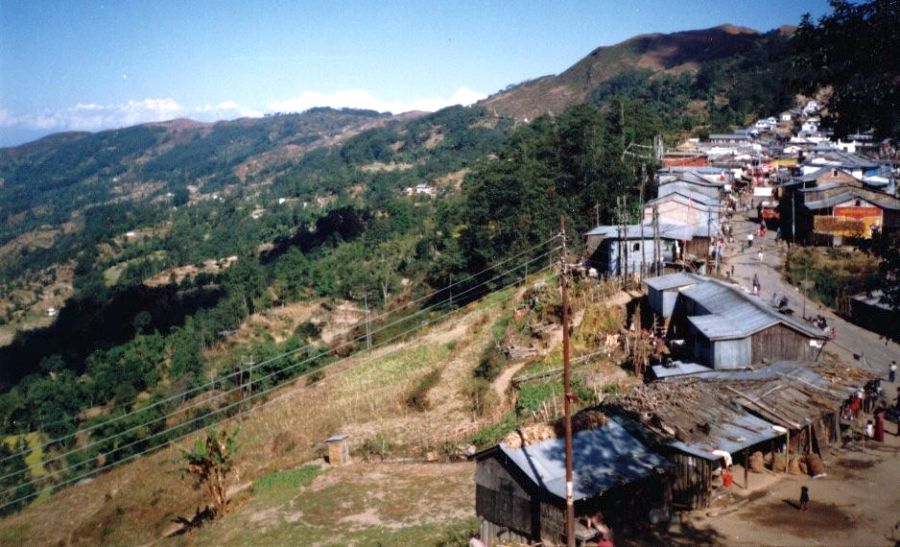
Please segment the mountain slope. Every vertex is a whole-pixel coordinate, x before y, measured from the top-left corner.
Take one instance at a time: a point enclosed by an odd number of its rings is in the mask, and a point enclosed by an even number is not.
[[[765,36],[751,29],[727,25],[713,28],[665,34],[650,34],[638,36],[612,46],[599,47],[559,75],[542,77],[519,85],[483,100],[480,104],[493,113],[520,119],[532,119],[544,114],[558,114],[570,105],[586,102],[593,91],[613,77],[632,70],[648,70],[655,74],[670,73],[696,72],[705,64],[747,52]]]

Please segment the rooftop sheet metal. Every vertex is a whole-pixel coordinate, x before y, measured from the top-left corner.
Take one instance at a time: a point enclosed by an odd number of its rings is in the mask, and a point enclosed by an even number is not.
[[[784,360],[775,362],[767,366],[753,370],[715,371],[710,371],[703,374],[703,378],[732,380],[736,381],[747,380],[771,380],[780,379],[809,386],[841,396],[853,394],[857,387],[851,382],[843,383],[837,383],[829,380],[813,370],[814,363],[806,363],[799,361]]]
[[[573,499],[579,500],[599,495],[610,489],[648,476],[656,470],[671,467],[666,459],[650,450],[613,419],[609,419],[604,426],[596,429],[580,431],[573,436]],[[554,438],[517,449],[510,448],[501,443],[499,447],[536,485],[563,499],[566,497],[565,471],[565,447],[563,438]]]
[[[737,324],[726,317],[716,314],[708,314],[710,315],[693,316],[687,317],[688,321],[707,338],[711,340],[737,338],[736,333],[744,333],[742,326]]]
[[[705,459],[714,461],[720,459],[719,455],[713,454],[713,450],[722,450],[732,455],[756,444],[783,436],[783,434],[775,430],[773,424],[760,418],[741,411],[733,411],[726,414],[719,413],[715,420],[710,422],[710,432],[706,439],[701,441],[685,442],[675,440],[668,444],[672,447]]]
[[[660,186],[658,197],[645,203],[644,207],[672,200],[684,203],[693,202],[692,205],[705,209],[719,207],[721,204],[721,199],[709,195],[692,189],[687,187],[687,183],[682,183],[680,181]]]
[[[646,279],[645,284],[654,289],[660,291],[689,285],[693,285],[703,281],[702,277],[686,272],[676,272],[667,275]]]
[[[652,367],[652,371],[657,379],[663,379],[672,377],[706,373],[712,371],[709,367],[695,363],[685,363],[677,361],[668,366],[658,365]]]
[[[664,239],[690,240],[696,237],[706,237],[708,227],[704,222],[702,226],[696,225],[659,224],[659,236]],[[650,224],[642,225],[626,225],[625,239],[641,239],[650,240],[654,239],[654,227]],[[604,226],[596,226],[584,235],[589,236],[601,236],[605,238],[618,238],[620,226],[616,225],[606,225]],[[709,229],[713,234],[718,233],[718,223],[714,221],[710,224]]]
[[[887,194],[880,195],[871,190],[852,188],[845,192],[821,200],[805,202],[805,206],[809,209],[814,210],[824,208],[832,207],[839,204],[854,198],[858,198],[882,208],[896,210],[900,209],[900,200]]]
[[[686,289],[681,293],[699,304],[724,323],[729,322],[729,330],[718,327],[712,319],[706,319],[696,322],[696,317],[689,318],[709,339],[728,339],[745,337],[780,322],[813,338],[825,338],[825,334],[819,329],[808,326],[790,317],[771,309],[766,305],[734,286],[710,279]]]

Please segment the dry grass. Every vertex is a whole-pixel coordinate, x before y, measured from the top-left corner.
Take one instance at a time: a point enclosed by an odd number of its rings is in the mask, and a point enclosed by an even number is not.
[[[231,485],[244,484],[276,471],[295,467],[321,456],[324,438],[339,432],[348,433],[353,448],[376,436],[386,438],[410,455],[461,442],[492,418],[473,417],[463,389],[477,363],[477,357],[492,338],[490,325],[516,291],[511,290],[471,305],[411,340],[378,348],[338,362],[326,369],[322,380],[309,386],[303,377],[273,393],[267,403],[238,418],[228,420],[224,427],[240,426],[239,447]],[[0,543],[32,545],[69,544],[140,544],[156,541],[173,528],[172,518],[193,515],[204,500],[174,473],[174,449],[165,449],[58,493],[0,522]],[[294,544],[307,536],[282,535],[287,527],[298,533],[307,526],[318,531],[310,537],[314,542],[330,538],[341,515],[348,519],[337,527],[348,530],[351,538],[363,538],[405,545],[421,537],[438,539],[448,526],[455,529],[471,516],[471,468],[463,468],[458,480],[462,494],[449,501],[417,494],[419,486],[436,481],[434,492],[441,499],[445,477],[439,467],[425,466],[412,470],[412,478],[397,482],[396,493],[384,494],[388,508],[377,508],[377,522],[368,522],[367,510],[329,509],[328,515],[316,508],[303,509],[303,518],[282,514],[282,507],[259,506],[248,512],[256,501],[248,494],[238,494],[232,513],[224,521],[241,524],[215,524],[195,537],[202,544],[242,543],[253,518],[267,520],[266,514],[279,515],[270,529],[273,544]],[[417,412],[405,404],[409,394],[427,373],[441,369],[441,381],[427,392],[428,408]],[[352,479],[339,474],[326,473],[335,480],[328,498],[353,495]],[[384,534],[384,526],[394,526],[399,535],[368,537],[375,529]],[[283,320],[289,325],[307,314],[298,312]],[[365,508],[377,502],[364,496]]]

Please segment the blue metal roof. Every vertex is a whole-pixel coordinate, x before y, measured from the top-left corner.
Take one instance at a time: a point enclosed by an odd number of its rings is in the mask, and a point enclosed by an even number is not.
[[[610,489],[651,475],[655,470],[672,466],[665,458],[651,451],[611,417],[603,427],[581,431],[573,435],[573,498],[579,500],[600,495]],[[565,469],[565,447],[563,438],[555,438],[515,449],[499,444],[499,449],[539,487],[562,499],[566,498]]]

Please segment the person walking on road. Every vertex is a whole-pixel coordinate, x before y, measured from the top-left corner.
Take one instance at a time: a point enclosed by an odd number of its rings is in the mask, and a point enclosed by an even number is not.
[[[897,365],[896,360],[892,360],[889,366],[889,372],[888,376],[889,382],[894,383],[896,379],[896,377]]]
[[[748,248],[752,248],[753,244],[754,236],[752,232],[747,234],[747,242]]]
[[[759,279],[757,274],[754,273],[753,279],[752,280],[753,294],[755,295],[759,295],[760,291],[761,288]]]
[[[800,509],[807,512],[810,499],[808,488],[809,487],[803,486],[801,487],[800,504]]]

